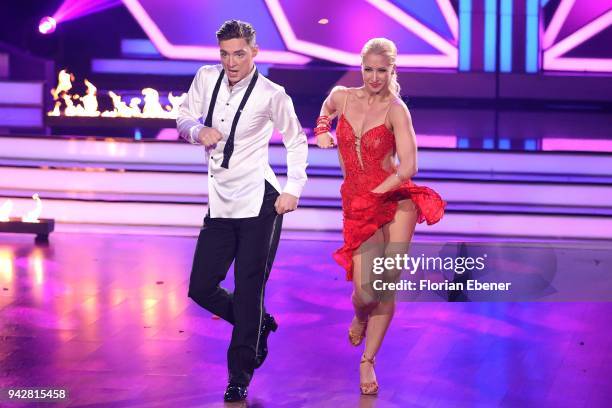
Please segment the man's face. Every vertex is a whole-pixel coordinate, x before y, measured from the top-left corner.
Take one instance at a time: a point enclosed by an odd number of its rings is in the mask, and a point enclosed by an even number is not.
[[[230,85],[233,85],[247,76],[250,72],[253,65],[253,59],[259,50],[255,47],[249,46],[245,39],[241,38],[219,41],[221,62],[225,70],[229,80]]]

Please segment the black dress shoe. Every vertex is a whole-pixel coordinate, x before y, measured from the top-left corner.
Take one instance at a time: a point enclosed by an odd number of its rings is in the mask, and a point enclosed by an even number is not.
[[[245,385],[229,383],[226,389],[224,396],[224,401],[229,402],[236,402],[245,400],[247,397],[247,386]]]
[[[259,343],[255,360],[255,368],[259,368],[263,363],[267,357],[268,351],[267,339],[271,331],[277,331],[278,325],[273,316],[267,313],[266,313],[263,319],[261,327],[260,334]]]

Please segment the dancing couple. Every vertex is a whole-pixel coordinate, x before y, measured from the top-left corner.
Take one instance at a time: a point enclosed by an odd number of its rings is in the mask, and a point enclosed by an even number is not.
[[[253,61],[258,51],[254,28],[246,22],[229,20],[217,32],[221,64],[199,68],[176,120],[180,135],[190,143],[204,145],[208,165],[208,211],[198,237],[189,284],[189,296],[199,305],[233,325],[232,336],[227,355],[229,379],[224,401],[244,401],[255,369],[262,365],[268,353],[267,338],[279,325],[264,307],[265,288],[279,242],[283,214],[295,210],[306,180],[307,140],[295,113],[291,99],[282,88],[259,73]],[[415,185],[411,180],[417,170],[417,148],[409,111],[400,98],[395,63],[397,53],[394,43],[384,38],[369,40],[362,50],[363,85],[358,88],[335,87],[324,102],[315,129],[318,147],[330,148],[336,145],[330,132],[332,120],[339,117],[336,132],[340,163],[344,177],[341,191],[344,222],[344,246],[334,253],[334,259],[345,269],[347,279],[353,281],[352,303],[356,312],[348,330],[350,343],[357,347],[365,340],[365,349],[360,362],[360,389],[362,394],[377,394],[378,386],[374,370],[375,358],[393,316],[396,299],[374,291],[371,284],[373,277],[370,258],[374,256],[393,256],[407,251],[417,222],[435,223],[443,216],[445,202],[430,188]],[[287,182],[282,189],[268,162],[268,145],[274,128],[280,132],[287,151]],[[231,294],[220,286],[234,261],[235,289]],[[397,279],[397,271],[387,271],[385,279]]]

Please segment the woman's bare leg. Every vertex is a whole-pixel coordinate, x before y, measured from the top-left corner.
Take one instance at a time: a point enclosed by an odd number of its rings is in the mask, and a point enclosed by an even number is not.
[[[407,253],[410,245],[416,224],[417,216],[416,210],[411,200],[400,201],[393,221],[383,227],[383,235],[385,242],[384,257],[394,257],[398,254],[402,255]],[[395,298],[394,294],[385,293],[380,300],[370,312],[366,335],[366,344],[364,353],[367,358],[375,357],[379,350],[394,313],[395,309]],[[376,378],[372,364],[365,363],[360,365],[361,382],[373,382]],[[386,271],[389,275],[385,276],[385,282],[396,281],[401,271]]]
[[[373,258],[383,256],[384,252],[384,239],[382,229],[376,232],[372,237],[362,244],[353,257],[353,292],[351,298],[355,313],[356,320],[354,319],[352,325],[356,330],[359,329],[356,324],[367,321],[369,315],[376,306],[378,301],[369,281],[371,277],[371,271],[364,270],[364,267],[371,267]]]

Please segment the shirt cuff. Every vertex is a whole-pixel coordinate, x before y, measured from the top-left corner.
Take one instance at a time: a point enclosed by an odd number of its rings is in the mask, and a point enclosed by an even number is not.
[[[198,138],[199,133],[205,126],[201,124],[196,124],[198,125],[195,125],[190,129],[189,134],[190,142],[193,144],[201,144]]]
[[[294,181],[292,181],[288,180],[283,190],[283,193],[287,193],[295,197],[299,198],[301,194],[303,189],[303,185]]]

